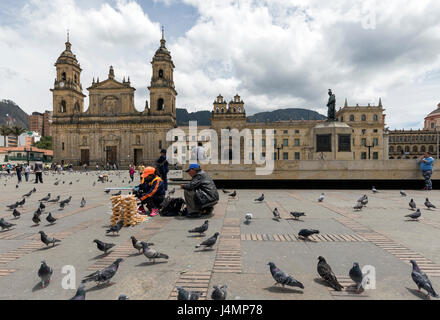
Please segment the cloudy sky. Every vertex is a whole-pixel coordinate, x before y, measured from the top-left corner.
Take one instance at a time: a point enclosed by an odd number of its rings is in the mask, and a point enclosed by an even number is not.
[[[143,110],[148,94],[147,89],[151,76],[151,58],[159,45],[161,24],[165,26],[165,36],[175,64],[175,84],[178,92],[177,106],[191,111],[210,110],[215,97],[220,93],[229,101],[237,92],[242,96],[248,114],[280,108],[300,107],[314,110],[326,114],[327,89],[332,88],[337,98],[337,106],[342,107],[346,97],[350,105],[376,104],[381,96],[387,115],[387,125],[391,128],[418,128],[422,126],[424,116],[435,109],[440,100],[440,0],[334,0],[330,1],[314,0],[115,0],[111,1],[91,0],[0,0],[0,99],[13,100],[28,113],[52,108],[51,88],[55,77],[54,63],[65,46],[66,30],[70,29],[72,48],[83,68],[82,81],[84,92],[94,78],[107,79],[109,66],[113,64],[117,80],[129,75],[136,92],[135,103],[138,110]]]

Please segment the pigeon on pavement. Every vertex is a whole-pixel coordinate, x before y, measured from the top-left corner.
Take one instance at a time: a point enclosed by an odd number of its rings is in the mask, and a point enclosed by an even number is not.
[[[284,287],[285,285],[294,287],[298,287],[302,289],[304,289],[304,287],[302,283],[295,279],[291,276],[285,273],[280,269],[276,267],[276,265],[272,262],[267,263],[270,267],[270,271],[272,275],[272,276],[276,282],[274,285],[276,285],[280,284]]]
[[[54,247],[56,242],[61,242],[61,240],[55,239],[57,238],[47,236],[44,231],[39,231],[39,232],[41,236],[41,241],[48,246],[49,246],[49,244],[52,244]]]
[[[122,192],[120,191],[111,195],[113,196],[117,196],[121,195]]]
[[[251,221],[253,217],[252,213],[246,213],[245,218],[245,222],[246,224],[250,224]]]
[[[135,237],[136,236],[131,236],[131,239],[133,247],[138,250],[138,251],[140,254],[143,249],[142,242],[137,240]],[[154,243],[147,243],[148,246],[150,246],[154,245]]]
[[[105,243],[97,239],[96,239],[92,241],[95,242],[97,244],[97,248],[101,251],[103,251],[106,255],[108,250],[115,246],[115,244],[111,243]]]
[[[405,197],[408,195],[402,190],[400,190],[400,192],[401,196]]]
[[[352,208],[355,209],[357,211],[362,210],[363,206],[362,202],[357,202],[357,204]]]
[[[118,259],[114,261],[111,265],[104,268],[86,276],[82,281],[82,283],[93,281],[97,282],[99,284],[105,283],[110,281],[110,280],[116,273],[118,269],[119,265],[123,260],[122,258],[118,258]]]
[[[37,225],[41,222],[40,217],[41,216],[37,213],[34,213],[32,220],[33,221],[35,225]]]
[[[412,265],[412,269],[411,276],[413,280],[416,284],[418,288],[418,291],[422,291],[419,289],[424,289],[428,292],[428,296],[432,296],[437,298],[439,297],[437,293],[435,291],[433,287],[431,282],[428,277],[418,266],[415,260],[409,260]]]
[[[229,194],[229,196],[234,198],[237,194],[238,193],[234,190],[233,192]]]
[[[298,217],[305,216],[306,216],[304,212],[290,212],[290,213],[295,220],[297,220],[300,218]]]
[[[31,191],[23,195],[23,197],[30,197],[33,192],[32,189]]]
[[[322,202],[324,199],[324,193],[323,193],[319,196],[318,201],[318,202]]]
[[[165,259],[169,259],[169,256],[165,254],[158,252],[155,250],[149,247],[148,248],[148,244],[144,242],[141,242],[143,249],[143,253],[149,260],[153,260],[153,263],[155,263],[155,259],[161,258]]]
[[[25,203],[25,200],[27,199],[23,198],[22,200],[18,202],[18,205],[22,207]]]
[[[426,203],[424,203],[426,207],[430,210],[432,208],[436,208],[429,200],[427,197],[425,202]]]
[[[44,197],[38,201],[48,201],[50,198],[51,194],[49,192],[48,195],[45,197]]]
[[[264,199],[264,194],[263,194],[258,198],[253,201],[257,201],[262,202]]]
[[[129,300],[129,299],[125,294],[121,294],[118,298],[118,300]]]
[[[361,202],[362,205],[365,206],[368,204],[368,197],[366,196]]]
[[[227,194],[231,192],[229,191],[228,191],[223,188],[222,189],[223,193]]]
[[[208,229],[209,223],[208,225],[209,221],[208,220],[204,220],[206,221],[200,226],[195,228],[188,231],[190,233],[199,233],[200,235],[205,233]]]
[[[328,265],[324,257],[320,256],[318,258],[319,261],[317,267],[317,271],[320,276],[336,291],[340,291],[344,288],[338,281],[330,266],[331,265]]]
[[[406,215],[404,216],[407,217],[408,217],[414,220],[418,220],[419,217],[420,219],[421,213],[420,209],[417,209],[416,212]]]
[[[372,191],[373,193],[377,193],[378,192],[374,186],[372,186]]]
[[[2,229],[2,230],[6,229],[8,230],[13,226],[15,226],[15,224],[10,223],[4,220],[4,218],[0,218],[0,226]]]
[[[409,201],[409,205],[411,209],[411,210],[415,210],[416,208],[416,204],[412,198],[410,202]]]
[[[85,284],[83,283],[81,283],[76,292],[75,296],[70,299],[71,300],[85,300],[85,294],[86,296],[85,288]]]
[[[350,278],[356,283],[356,292],[359,293],[362,286],[362,284],[364,276],[357,262],[354,262],[353,265],[354,266],[350,269],[349,274]]]
[[[201,294],[200,292],[190,291],[183,289],[183,287],[179,286],[177,288],[178,293],[177,300],[198,300]]]
[[[11,205],[7,205],[7,207],[11,210],[12,210],[18,207],[19,205],[19,204],[17,201],[16,203]]]
[[[104,192],[108,194],[110,191],[110,189],[105,190]]]
[[[211,298],[214,300],[226,300],[227,294],[227,290],[226,292],[227,286],[228,285],[224,285],[219,288],[218,286],[214,285],[213,288],[214,289],[211,295]]]
[[[219,234],[217,231],[213,236],[207,239],[200,244],[194,247],[197,248],[201,248],[199,247],[204,246],[205,248],[203,249],[210,248],[216,243]]]
[[[309,229],[301,229],[298,234],[298,236],[304,239],[308,240],[308,237],[314,234],[318,234],[320,233],[319,230]]]
[[[174,194],[176,190],[175,189],[174,187],[172,190],[168,191],[168,195],[170,195]]]
[[[124,219],[121,219],[116,225],[112,226],[110,226],[110,229],[105,232],[108,233],[112,232],[113,236],[115,232],[119,234],[119,232],[123,226],[124,222]]]
[[[14,219],[18,219],[20,217],[21,213],[16,209],[14,209],[12,214],[14,214],[12,215],[16,218]]]
[[[47,220],[50,224],[54,224],[57,219],[58,218],[54,218],[50,212],[49,212],[46,218],[46,222]]]
[[[277,208],[276,207],[273,211],[273,215],[275,220],[279,221],[280,218],[281,220],[280,214]]]
[[[48,202],[55,203],[59,201],[60,200],[60,196],[59,194],[56,198],[46,201]]]
[[[85,206],[86,202],[86,199],[85,201],[84,196],[81,201],[80,206],[81,208]]]
[[[363,202],[367,197],[365,193],[364,195],[360,197],[357,201],[358,202]]]
[[[40,202],[39,207],[42,211],[43,210],[47,207],[41,202]]]
[[[38,271],[38,275],[41,280],[41,284],[42,288],[45,288],[47,282],[47,284],[48,284],[53,273],[53,269],[47,265],[45,261],[41,261],[41,265]]]

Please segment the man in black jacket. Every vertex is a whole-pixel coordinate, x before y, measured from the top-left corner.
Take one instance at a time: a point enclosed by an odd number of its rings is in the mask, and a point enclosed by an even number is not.
[[[202,214],[208,214],[212,213],[214,205],[218,203],[219,197],[217,189],[213,181],[206,172],[202,171],[198,164],[190,164],[189,168],[185,171],[193,178],[188,184],[181,184],[181,188],[184,189],[184,195],[189,217],[190,216],[198,216]]]
[[[166,156],[166,150],[164,149],[162,149],[160,153],[160,157],[157,159],[156,163],[156,167],[163,181],[165,190],[166,191],[168,186],[167,179],[167,174],[169,170],[168,167],[168,162]]]

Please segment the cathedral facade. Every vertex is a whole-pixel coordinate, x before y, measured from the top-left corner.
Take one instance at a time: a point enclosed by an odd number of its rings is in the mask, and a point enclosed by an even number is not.
[[[134,93],[136,89],[131,86],[129,78],[118,81],[115,77],[114,68],[110,67],[107,79],[103,81],[93,79],[92,85],[87,89],[89,93],[89,105],[86,111],[84,104],[84,95],[81,80],[81,68],[76,57],[72,52],[69,40],[65,43],[66,47],[55,63],[56,71],[56,78],[52,89],[53,99],[53,116],[54,162],[61,163],[71,163],[76,166],[84,164],[93,165],[117,164],[121,166],[126,166],[131,163],[148,163],[157,158],[160,150],[167,147],[166,133],[176,126],[176,99],[177,93],[174,86],[173,73],[175,67],[169,51],[165,46],[166,42],[162,34],[160,45],[151,61],[152,67],[152,76],[149,88],[150,98],[150,107],[147,100],[144,111],[140,112],[135,109],[134,102]]]

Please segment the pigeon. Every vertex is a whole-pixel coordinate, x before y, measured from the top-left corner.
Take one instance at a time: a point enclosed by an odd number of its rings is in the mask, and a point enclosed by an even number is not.
[[[144,242],[141,242],[143,249],[143,253],[149,260],[153,260],[153,263],[155,263],[155,259],[159,258],[168,259],[169,259],[169,256],[165,254],[158,252],[155,250],[149,247],[148,248],[148,244]]]
[[[373,193],[377,193],[378,192],[374,186],[372,186],[372,191]]]
[[[134,236],[131,236],[132,243],[134,248],[138,250],[139,253],[141,253],[142,248],[143,250],[142,242],[137,240]],[[154,243],[147,243],[147,246],[151,246],[155,244]]]
[[[56,187],[59,183],[58,179],[57,181],[55,181],[54,185],[56,185]]]
[[[60,200],[60,196],[59,195],[54,199],[46,201],[48,202],[55,203],[59,201]]]
[[[122,192],[120,191],[111,195],[113,196],[117,196],[121,195]]]
[[[245,218],[245,222],[246,224],[250,224],[251,221],[253,217],[252,213],[246,213]]]
[[[324,193],[323,193],[319,196],[318,201],[318,202],[322,202],[324,199]]]
[[[357,293],[359,293],[362,286],[362,283],[364,275],[363,275],[358,263],[354,261],[353,266],[350,270],[349,273],[350,278],[356,283],[357,291]]]
[[[83,283],[81,283],[76,292],[75,296],[70,299],[71,300],[85,300],[86,291],[85,290],[85,284]]]
[[[14,209],[12,214],[14,214],[12,215],[16,218],[14,219],[18,219],[20,217],[21,213],[16,209]]]
[[[302,289],[304,289],[304,288],[303,284],[295,279],[291,276],[285,273],[280,269],[276,267],[276,265],[272,262],[267,263],[270,267],[270,271],[272,275],[272,276],[276,282],[274,285],[276,285],[280,284],[284,287],[285,285],[294,287],[298,287]]]
[[[317,267],[317,271],[320,276],[336,291],[341,291],[344,287],[339,283],[330,266],[322,256],[319,256],[318,259],[319,261]]]
[[[172,190],[168,191],[169,196],[170,195],[174,194],[176,190],[175,189],[174,187]]]
[[[16,203],[11,205],[7,205],[8,208],[12,210],[13,209],[17,208],[19,205],[17,201]]]
[[[201,294],[200,292],[190,291],[188,291],[184,289],[180,286],[178,286],[177,289],[178,293],[177,300],[198,300]]]
[[[36,225],[38,225],[41,221],[39,217],[39,214],[35,213],[34,214],[32,220],[35,224]]]
[[[226,288],[227,290],[227,285],[224,285],[219,288],[218,286],[214,285],[213,288],[214,289],[211,295],[211,298],[214,300],[226,300],[227,293]]]
[[[57,219],[58,218],[54,218],[50,212],[49,212],[46,218],[46,222],[47,220],[50,224],[54,224]]]
[[[34,193],[37,191],[35,187],[32,189],[33,194]]]
[[[264,194],[263,194],[258,198],[253,201],[257,201],[262,202],[264,199]]]
[[[97,282],[98,284],[107,283],[109,282],[111,278],[115,275],[118,269],[119,265],[123,260],[122,258],[118,258],[118,259],[114,261],[111,265],[104,268],[86,276],[82,281],[82,283],[93,281]]]
[[[304,239],[308,239],[308,237],[314,234],[318,234],[320,233],[319,230],[307,229],[301,229],[298,234],[298,236]]]
[[[20,187],[18,186],[20,185],[16,184],[16,188]]]
[[[56,242],[61,242],[61,240],[56,239],[52,237],[47,236],[44,231],[39,231],[39,232],[41,236],[41,241],[48,246],[49,246],[49,244],[52,244],[54,247]]]
[[[123,225],[124,221],[124,219],[122,219],[115,225],[110,227],[110,229],[105,232],[108,233],[112,232],[113,236],[115,232],[118,233],[121,229]]]
[[[363,206],[362,202],[357,202],[357,203],[353,208],[358,211],[361,210],[362,210]]]
[[[414,220],[418,220],[419,217],[420,219],[421,213],[420,209],[417,209],[416,212],[412,213],[408,215],[405,215],[405,217],[408,217]]]
[[[208,222],[210,221],[206,220],[203,224],[204,225],[195,228],[188,231],[190,233],[199,233],[200,235],[205,233],[208,229]]]
[[[62,201],[61,202],[61,203],[68,204],[69,204],[72,198],[72,196],[68,196],[70,197]]]
[[[27,199],[23,198],[22,200],[18,202],[18,205],[22,207],[25,203],[25,200]]]
[[[23,197],[30,197],[33,192],[32,189],[31,191],[23,195]]]
[[[92,241],[95,242],[97,244],[97,248],[101,251],[103,251],[106,255],[108,250],[115,246],[115,244],[111,243],[105,243],[97,239],[96,239]]]
[[[64,202],[60,202],[59,204],[59,208],[61,208],[58,210],[63,210],[66,205]]]
[[[229,191],[228,191],[223,188],[222,189],[223,193],[227,194],[231,192]]]
[[[41,201],[39,207],[41,210],[44,210],[46,207]]]
[[[305,216],[306,216],[304,212],[290,212],[290,213],[293,217],[293,218],[297,220],[300,218],[298,217]]]
[[[368,197],[366,196],[361,202],[362,205],[365,206],[368,204]]]
[[[430,208],[436,208],[429,200],[427,197],[425,202],[426,203],[424,203],[426,207],[430,210]]]
[[[234,190],[233,192],[229,194],[229,196],[234,198],[235,196],[236,198],[237,192]]]
[[[437,293],[435,291],[433,287],[431,282],[427,276],[418,266],[415,260],[409,260],[412,265],[412,269],[411,276],[413,280],[416,284],[419,292],[421,288],[426,290],[428,294],[428,296],[432,296],[437,298],[439,297]]]
[[[51,193],[47,193],[49,194],[45,197],[39,200],[40,201],[48,201],[50,199]]]
[[[41,215],[42,211],[41,208],[37,208],[37,209],[34,213],[34,214]]]
[[[357,201],[358,202],[363,202],[367,197],[365,193],[364,195],[360,197]]]
[[[85,206],[86,204],[86,199],[85,201],[84,196],[81,201],[80,206],[81,208]]]
[[[213,236],[207,239],[200,244],[196,246],[194,247],[196,248],[198,248],[202,246],[206,247],[203,249],[210,248],[216,243],[218,235],[220,234],[217,231]]]
[[[411,210],[415,210],[416,208],[416,204],[412,198],[410,202],[409,201],[409,205],[411,209]]]
[[[0,218],[0,228],[1,226],[2,230],[7,229],[8,231],[11,227],[16,225],[17,224],[13,224],[8,222],[3,219],[5,218]]]
[[[105,190],[104,192],[108,194],[110,191],[110,189]]]
[[[129,299],[125,294],[121,294],[118,298],[118,300],[129,300]]]
[[[402,190],[400,190],[400,192],[401,196],[405,197],[408,195]]]
[[[71,185],[72,185],[72,181],[68,184]]]
[[[280,218],[281,220],[280,214],[277,208],[276,207],[273,211],[273,215],[275,220],[279,221]]]
[[[53,269],[47,265],[45,261],[41,261],[41,265],[38,271],[38,275],[41,280],[41,284],[42,288],[45,288],[47,282],[47,284],[48,284],[53,273]]]

